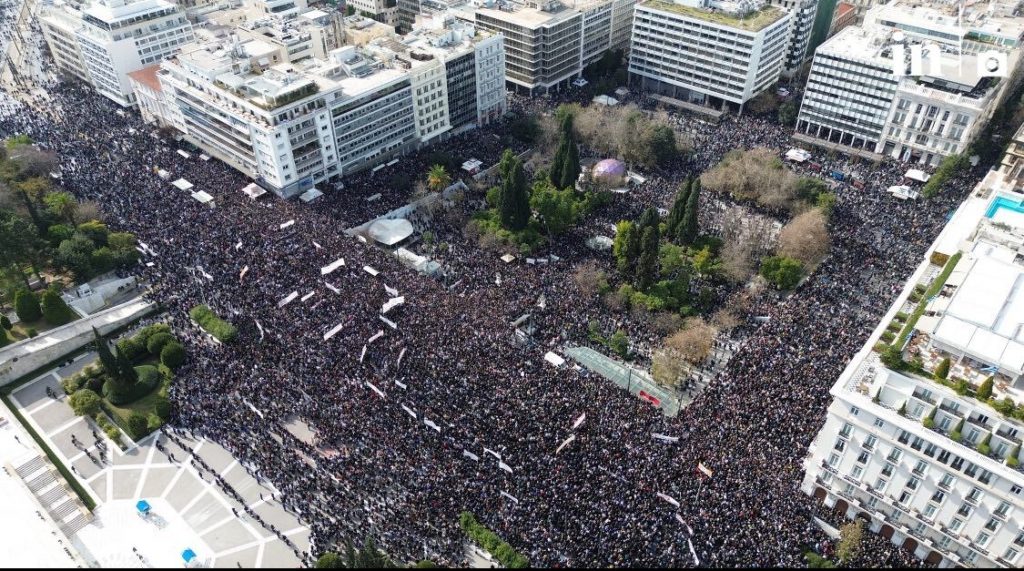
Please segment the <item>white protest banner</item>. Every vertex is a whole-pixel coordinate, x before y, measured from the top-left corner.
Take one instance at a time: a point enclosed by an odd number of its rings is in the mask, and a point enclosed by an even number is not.
[[[700,462],[699,462],[697,467],[699,471],[709,478],[711,478],[713,474],[712,470],[708,468]]]
[[[658,433],[652,433],[652,438],[666,442],[673,443],[677,442],[680,439],[677,437],[673,437]]]
[[[282,308],[291,302],[299,296],[298,291],[293,291],[279,302],[278,303],[278,308]]]
[[[407,389],[407,385],[399,381],[396,380],[394,381],[396,385],[403,389]]]
[[[463,452],[463,457],[467,457],[477,462],[479,462],[479,456],[476,455],[464,449]]]
[[[399,356],[396,363],[396,367],[400,366],[403,357],[407,348],[403,347],[400,352]]]
[[[508,498],[517,504],[519,503],[519,500],[513,496],[503,491],[499,493],[503,496]]]
[[[508,465],[504,463],[499,461],[498,468],[506,471],[511,474],[513,472],[512,468]]]
[[[338,288],[334,286],[330,283],[325,281],[324,283],[327,288],[336,294],[340,294],[340,290]]]
[[[386,398],[386,394],[380,389],[371,383],[370,384],[368,381],[364,383],[375,392],[382,398]]]
[[[240,282],[248,272],[249,271],[249,267],[247,264],[241,271],[239,277]]]
[[[483,452],[490,454],[500,461],[501,459],[501,455],[496,452],[495,451],[485,447]]]
[[[696,553],[692,544],[692,540],[688,539],[688,543],[689,549],[695,561],[695,565],[699,566],[700,565],[700,561]]]
[[[574,423],[572,427],[572,430],[576,430],[580,425],[582,425],[586,418],[586,414],[582,413],[577,419]]]
[[[260,340],[262,341],[264,338],[264,330],[260,323],[258,321],[254,321],[260,333]]]
[[[386,324],[393,329],[396,330],[398,329],[396,323],[388,319],[382,315],[378,317]]]
[[[331,273],[340,267],[344,266],[345,263],[343,258],[339,258],[339,259],[326,266],[321,267],[321,275],[327,275]]]
[[[693,536],[693,531],[692,529],[685,521],[679,513],[676,513],[675,516],[677,520],[682,525],[686,527],[689,534]]]
[[[300,302],[305,302],[309,299],[315,295],[315,291],[310,291],[310,292],[306,294],[300,298]]]
[[[429,419],[424,418],[424,424],[429,427],[440,433],[441,431],[440,427],[435,423],[434,422],[429,420]]]
[[[363,267],[364,270],[372,276],[376,277],[380,272],[374,268],[368,265]]]
[[[411,416],[416,420],[417,416],[415,412],[405,405],[401,405],[403,409],[404,410]]]
[[[397,306],[403,304],[405,300],[403,295],[399,297],[393,298],[386,302],[382,307],[381,313],[386,314],[392,309]]]
[[[398,297],[398,290],[394,288],[389,287],[388,285],[384,284],[384,288],[389,295],[389,296],[394,297]]]
[[[359,362],[362,363],[365,356],[367,350],[367,346],[365,344],[362,349],[361,356],[360,354]]]
[[[280,225],[280,230],[283,230],[295,224],[295,221],[296,220],[292,219]]]
[[[325,341],[328,340],[340,331],[343,327],[345,323],[339,323],[339,324],[324,334],[323,338]]]
[[[240,240],[234,247],[236,251],[240,249],[244,243]]]
[[[379,330],[378,332],[368,339],[367,344],[370,344],[376,340],[383,336],[384,332],[383,330]]]
[[[555,455],[556,455],[567,445],[575,440],[576,436],[575,434],[571,434],[566,440],[561,443],[557,449],[556,448]]]
[[[671,497],[658,491],[657,496],[667,502],[678,508],[680,505],[678,501]]]
[[[322,246],[315,241],[312,241],[312,243],[316,249],[322,249]]]

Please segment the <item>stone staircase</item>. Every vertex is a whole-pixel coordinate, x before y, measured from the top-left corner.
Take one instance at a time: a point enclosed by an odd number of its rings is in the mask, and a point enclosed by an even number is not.
[[[37,456],[18,466],[14,470],[36,497],[40,504],[68,538],[73,537],[78,531],[91,522],[92,516],[81,504],[77,497],[66,488],[62,480],[45,458],[41,456]]]

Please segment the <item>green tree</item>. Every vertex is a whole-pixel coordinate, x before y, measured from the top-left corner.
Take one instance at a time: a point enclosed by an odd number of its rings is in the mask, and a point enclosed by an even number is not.
[[[619,329],[608,339],[608,346],[615,354],[624,359],[628,357],[628,338],[623,330]]]
[[[317,559],[315,566],[316,568],[331,569],[338,569],[345,568],[342,558],[339,554],[332,552],[326,552]],[[354,7],[349,6],[352,10],[354,13]]]
[[[648,207],[642,214],[637,223],[637,227],[641,232],[645,229],[649,227],[657,228],[660,220],[660,218],[656,209],[652,207]]]
[[[0,268],[10,268],[27,287],[28,283],[22,270],[23,265],[31,262],[34,257],[36,245],[36,233],[28,222],[10,211],[0,210]]]
[[[84,281],[93,275],[92,256],[96,246],[85,234],[75,233],[72,238],[61,242],[54,257],[54,262],[59,266],[70,270],[79,281]]]
[[[774,256],[763,259],[760,269],[760,275],[779,289],[784,290],[788,290],[793,288],[798,284],[803,272],[802,264],[797,260],[782,256]]]
[[[499,173],[502,180],[507,180],[511,175],[512,170],[517,158],[511,149],[505,149],[499,163]]]
[[[938,380],[946,380],[948,376],[950,369],[951,363],[949,358],[944,358],[934,370],[933,373],[934,378]]]
[[[1009,467],[1014,468],[1018,467],[1019,463],[1019,459],[1018,458],[1021,450],[1021,446],[1018,442],[1013,448],[1006,458],[1006,465]]]
[[[94,416],[99,410],[102,399],[97,393],[89,389],[79,389],[71,395],[68,402],[75,414],[81,416]]]
[[[990,446],[991,434],[986,434],[982,441],[979,444],[977,448],[978,452],[986,456],[990,454],[991,450]]]
[[[522,163],[517,158],[513,164],[509,176],[503,183],[499,212],[501,220],[503,226],[510,230],[517,231],[524,229],[528,222],[530,213],[526,177]]]
[[[666,235],[671,238],[677,236],[678,228],[684,217],[686,210],[687,199],[691,190],[692,180],[686,179],[680,186],[666,221]]]
[[[52,192],[46,195],[43,200],[51,214],[64,221],[66,221],[73,225],[75,224],[75,216],[78,206],[78,202],[71,193],[60,191],[62,192]]]
[[[578,205],[572,190],[559,190],[553,187],[546,181],[535,182],[530,198],[531,206],[537,212],[538,218],[552,234],[557,235],[564,233],[576,222],[579,212]]]
[[[798,111],[797,105],[791,101],[785,101],[779,107],[777,113],[779,122],[786,126],[791,127],[795,125]]]
[[[852,561],[857,555],[860,550],[863,536],[863,529],[861,520],[856,520],[843,526],[840,530],[840,539],[836,549],[836,554],[842,566]]]
[[[637,266],[636,284],[638,289],[647,292],[657,279],[659,274],[658,269],[659,243],[660,240],[657,225],[644,228],[641,246],[641,251]]]
[[[40,319],[42,313],[37,295],[26,289],[19,289],[15,295],[15,311],[19,318],[23,322],[32,322]]]
[[[937,407],[933,407],[930,413],[924,418],[922,422],[924,427],[930,429],[934,428],[935,424],[935,419],[938,408]]]
[[[987,401],[992,396],[994,381],[994,376],[989,376],[986,380],[982,382],[977,391],[976,396],[978,400]]]
[[[10,320],[7,315],[0,315],[0,328],[7,331],[11,330],[13,326]]]
[[[964,424],[964,419],[960,419],[959,421],[952,431],[950,432],[949,437],[953,440],[957,442],[961,442],[962,431]]]
[[[693,269],[700,275],[706,277],[715,275],[718,271],[721,265],[713,253],[711,247],[707,245],[693,255],[692,260]]]
[[[635,263],[638,256],[640,243],[638,234],[632,221],[624,220],[616,223],[616,234],[613,243],[613,255],[616,260],[618,270],[624,276],[632,276],[634,272]]]
[[[148,338],[146,344],[146,350],[152,355],[159,355],[166,344],[177,341],[173,335],[166,332],[162,332],[153,335]]]
[[[117,360],[112,352],[111,352],[106,340],[100,335],[97,329],[93,326],[94,340],[94,345],[97,351],[99,359],[107,375],[111,377],[117,377],[119,370]]]
[[[650,130],[646,138],[645,144],[649,147],[649,154],[653,158],[654,165],[663,166],[673,159],[678,153],[678,149],[674,129],[665,125],[657,125]]]
[[[438,192],[448,187],[451,182],[451,178],[444,166],[440,164],[435,164],[428,169],[427,178],[427,185],[431,191]]]
[[[49,289],[42,294],[41,307],[42,314],[48,324],[56,326],[65,324],[73,320],[74,316],[73,312],[57,291]]]
[[[125,387],[130,387],[138,381],[138,375],[131,361],[127,357],[117,356],[118,375]]]
[[[579,152],[578,145],[575,141],[570,127],[569,135],[567,135],[569,139],[566,145],[566,153],[562,165],[559,188],[566,189],[575,189],[575,184],[579,176],[580,172]]]
[[[97,247],[108,245],[109,230],[105,224],[97,220],[91,220],[79,224],[76,228],[77,232],[81,233],[91,240]]]
[[[677,229],[677,238],[679,243],[685,245],[692,244],[697,237],[698,229],[699,200],[701,188],[700,179],[695,179],[688,195],[684,215]]]
[[[56,224],[49,226],[45,237],[52,247],[57,247],[61,242],[72,239],[74,231],[73,227],[63,224]]]
[[[130,436],[135,439],[145,434],[148,424],[146,416],[137,411],[132,411],[125,420],[125,423]]]

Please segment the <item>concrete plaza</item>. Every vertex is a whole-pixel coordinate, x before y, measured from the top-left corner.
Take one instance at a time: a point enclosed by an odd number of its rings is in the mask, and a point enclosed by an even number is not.
[[[99,566],[170,567],[183,565],[181,552],[189,547],[197,554],[200,564],[207,567],[298,567],[302,562],[275,534],[245,513],[242,504],[222,493],[208,470],[201,474],[190,463],[193,457],[201,459],[242,497],[243,503],[291,540],[302,551],[308,550],[309,530],[293,514],[286,511],[273,497],[276,492],[270,484],[257,482],[229,452],[210,440],[182,438],[183,448],[159,431],[134,444],[124,435],[128,448],[122,452],[91,420],[73,415],[59,382],[65,376],[72,375],[96,358],[91,352],[64,366],[48,372],[12,392],[10,400],[52,450],[75,475],[98,505],[90,521],[70,512],[62,528],[86,560]],[[152,505],[152,516],[143,519],[136,513],[135,502],[144,499]],[[41,470],[34,463],[19,471],[28,480],[37,481]],[[36,492],[40,499],[50,500],[57,494],[45,488]],[[59,396],[56,400],[46,395],[47,386]],[[101,457],[98,442],[106,443],[106,453]],[[164,453],[156,448],[157,440],[165,447]]]

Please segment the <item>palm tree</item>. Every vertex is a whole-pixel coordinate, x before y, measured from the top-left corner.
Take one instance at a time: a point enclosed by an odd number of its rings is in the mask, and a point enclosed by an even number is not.
[[[443,165],[437,164],[431,166],[427,174],[427,182],[428,186],[432,191],[437,192],[447,188],[451,182],[451,178]]]

